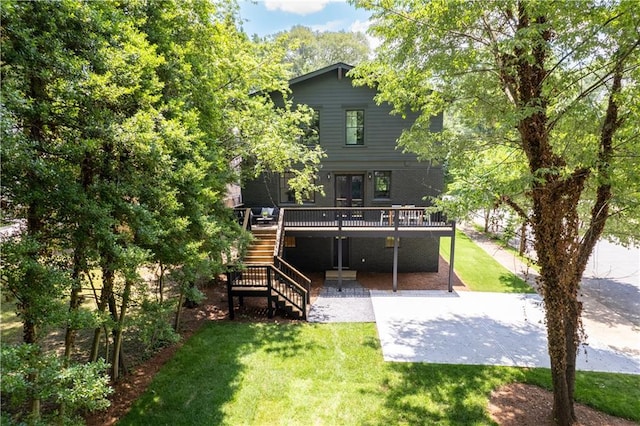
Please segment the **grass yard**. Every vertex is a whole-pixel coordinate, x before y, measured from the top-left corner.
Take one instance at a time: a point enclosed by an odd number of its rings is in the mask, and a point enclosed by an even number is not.
[[[16,301],[12,300],[6,301],[4,295],[2,295],[2,300],[0,303],[0,341],[7,343],[16,343],[21,342],[22,336],[22,323],[16,314]]]
[[[437,424],[442,425],[493,425],[486,408],[491,390],[503,384],[518,381],[550,387],[550,373],[544,369],[521,369],[504,367],[383,362],[374,323],[306,324],[241,323],[224,321],[208,323],[186,343],[156,376],[146,393],[136,401],[128,415],[120,421],[120,425],[160,424],[165,425],[196,425],[205,424],[228,425],[391,425]],[[579,372],[577,382],[577,399],[610,414],[640,420],[640,376]]]
[[[473,291],[515,293],[534,293],[535,291],[523,280],[503,267],[493,258],[461,231],[456,231],[454,270],[463,282]],[[450,251],[450,238],[441,238],[440,253],[443,258],[448,260]]]

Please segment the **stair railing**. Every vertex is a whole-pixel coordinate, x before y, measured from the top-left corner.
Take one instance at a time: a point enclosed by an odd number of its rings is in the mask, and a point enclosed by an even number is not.
[[[235,295],[243,297],[243,290],[245,297],[249,297],[266,296],[269,304],[269,316],[272,316],[272,301],[271,292],[277,293],[282,300],[286,301],[299,310],[303,318],[306,319],[308,296],[308,290],[295,281],[273,265],[266,264],[264,265],[246,265],[245,269],[241,271],[231,271],[227,272],[228,296],[231,304],[232,297]],[[232,312],[232,305],[230,304],[230,312]]]
[[[311,280],[279,256],[274,256],[274,265],[276,269],[277,269],[299,285],[300,287],[304,288],[307,294],[307,303],[310,303],[311,284]]]
[[[251,230],[251,208],[234,208],[233,212],[237,219],[239,224],[241,225],[244,230]]]
[[[285,300],[295,307],[301,312],[302,318],[306,320],[307,315],[308,291],[297,283],[291,278],[283,273],[277,268],[270,264],[270,270],[274,275],[271,281],[271,286],[272,290]]]
[[[285,209],[280,209],[277,225],[276,235],[274,248],[273,253],[274,258],[283,254],[284,246],[284,234],[285,236],[284,227],[284,223]]]

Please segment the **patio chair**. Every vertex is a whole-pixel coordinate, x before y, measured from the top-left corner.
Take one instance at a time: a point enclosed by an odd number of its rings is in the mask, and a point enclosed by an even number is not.
[[[393,224],[394,215],[394,211],[392,210],[381,210],[380,223],[380,225],[382,225],[387,221],[389,225]],[[392,204],[391,209],[396,209],[401,207],[401,205]]]
[[[416,225],[422,222],[422,215],[421,211],[415,209],[415,205],[405,205],[404,207],[413,209],[415,210],[407,210],[402,212],[400,218],[401,222],[405,223],[409,225]]]

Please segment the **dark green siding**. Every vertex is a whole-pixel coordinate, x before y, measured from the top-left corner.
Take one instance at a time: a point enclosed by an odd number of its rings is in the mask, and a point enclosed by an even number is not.
[[[419,162],[414,154],[404,153],[395,147],[403,129],[410,128],[418,114],[408,114],[406,119],[396,115],[390,115],[391,108],[388,104],[378,105],[374,102],[375,89],[352,86],[352,80],[344,75],[344,70],[328,67],[326,72],[312,73],[311,77],[296,79],[291,86],[293,104],[305,104],[319,111],[320,125],[319,143],[328,155],[322,163],[317,182],[324,187],[325,196],[316,195],[315,202],[306,206],[326,207],[335,206],[335,190],[336,174],[359,174],[364,176],[364,206],[390,206],[394,204],[424,206],[429,204],[425,197],[439,195],[443,188],[443,169],[428,162]],[[352,239],[348,252],[351,269],[387,272],[392,272],[393,249],[385,248],[384,238],[358,238]],[[294,265],[307,271],[320,271],[333,268],[333,239],[321,238],[297,238],[296,248],[287,248],[284,255]],[[437,271],[439,240],[428,238],[402,240],[399,252],[399,267],[401,272],[422,271]],[[251,207],[276,205],[286,208],[296,208],[295,204],[280,203],[279,180],[276,175],[267,175],[246,183],[243,189],[244,204]],[[364,109],[364,145],[346,146],[346,110]],[[374,199],[374,171],[391,171],[390,199]],[[431,130],[435,132],[442,131],[442,115],[431,119]]]

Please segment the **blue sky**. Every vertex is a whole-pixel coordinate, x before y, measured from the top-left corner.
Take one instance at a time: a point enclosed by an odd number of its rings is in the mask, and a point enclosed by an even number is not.
[[[358,31],[365,32],[368,25],[369,12],[351,6],[344,0],[259,0],[255,2],[247,0],[238,0],[240,5],[240,16],[244,21],[243,28],[248,35],[258,34],[260,37],[289,29],[295,25],[303,25],[318,31]]]

